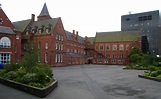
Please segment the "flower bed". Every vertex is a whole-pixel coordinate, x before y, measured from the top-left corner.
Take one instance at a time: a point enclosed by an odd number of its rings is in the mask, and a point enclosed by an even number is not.
[[[20,83],[10,80],[6,80],[6,79],[0,77],[0,83],[2,83],[3,84],[17,89],[31,94],[34,95],[35,95],[42,98],[48,95],[49,94],[57,87],[58,83],[56,80],[51,82],[48,86],[41,88],[39,88],[35,87]]]

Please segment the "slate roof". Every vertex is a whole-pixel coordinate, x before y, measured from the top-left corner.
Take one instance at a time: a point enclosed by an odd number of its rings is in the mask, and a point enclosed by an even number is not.
[[[137,41],[140,36],[141,31],[119,31],[117,32],[97,32],[96,35],[95,42],[112,42],[127,41]]]
[[[17,30],[23,32],[24,32],[24,31],[29,24],[30,24],[31,20],[32,19],[28,19],[28,20],[19,21],[15,22],[13,22],[13,24],[15,28],[15,30]]]
[[[40,35],[44,33],[46,32],[44,31],[40,34],[38,33],[38,29],[42,28],[42,25],[44,30],[46,29],[46,28],[51,26],[51,31],[54,29],[57,23],[60,18],[54,18],[52,19],[45,20],[37,21],[33,22],[28,28],[30,27],[32,29],[36,27],[37,27],[37,30],[36,35]]]
[[[50,16],[48,11],[48,7],[47,9],[46,3],[45,3],[41,12],[39,16]]]
[[[11,28],[10,27],[0,26],[0,33],[13,34],[15,34]]]
[[[66,36],[68,40],[73,40],[72,35],[73,33],[70,32],[65,30]],[[78,42],[84,44],[85,44],[84,38],[78,35]]]
[[[95,37],[88,37],[88,42],[89,40],[90,44],[94,44],[95,40]]]

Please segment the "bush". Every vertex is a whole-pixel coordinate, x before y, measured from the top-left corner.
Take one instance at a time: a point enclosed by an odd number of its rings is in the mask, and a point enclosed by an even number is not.
[[[28,73],[22,77],[22,82],[26,84],[33,82],[36,82],[37,81],[36,74],[32,73]]]
[[[5,68],[6,72],[12,71],[16,71],[20,66],[19,64],[10,63],[12,64],[8,64],[4,65],[4,70]]]
[[[150,66],[149,69],[151,72],[154,71],[155,71],[155,67],[154,66]]]
[[[11,71],[9,72],[5,74],[4,73],[4,78],[11,80],[15,79],[17,77],[17,73],[15,71]]]
[[[20,67],[16,72],[20,78],[21,77],[23,77],[26,73],[27,75],[27,70],[23,67]]]
[[[157,74],[160,75],[161,74],[161,70],[157,70]]]
[[[0,77],[3,77],[6,72],[6,71],[7,70],[3,69],[1,70],[0,71]]]
[[[161,80],[161,74],[156,77],[159,78],[160,78]]]
[[[154,72],[151,72],[150,76],[153,77],[157,77],[158,76],[157,71],[152,71]]]
[[[149,73],[144,73],[143,76],[149,76]]]

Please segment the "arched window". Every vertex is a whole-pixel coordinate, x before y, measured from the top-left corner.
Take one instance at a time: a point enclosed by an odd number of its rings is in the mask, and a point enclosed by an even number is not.
[[[127,43],[126,48],[127,51],[129,47],[129,46]]]
[[[11,46],[11,42],[9,38],[7,37],[2,37],[0,40],[0,48],[10,48]]]
[[[122,50],[124,50],[124,46],[125,45],[121,44],[119,49]]]

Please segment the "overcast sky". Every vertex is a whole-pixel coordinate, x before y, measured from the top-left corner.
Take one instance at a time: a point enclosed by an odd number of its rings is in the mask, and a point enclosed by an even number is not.
[[[12,22],[29,19],[31,18],[31,14],[35,14],[36,18],[39,15],[45,2],[46,2],[48,9],[49,13],[52,18],[61,17],[65,30],[72,32],[73,29],[79,32],[79,35],[85,37],[83,36],[94,37],[96,33],[97,32],[118,31],[122,30],[121,29],[121,16],[124,15],[128,14],[130,10],[132,14],[137,13],[156,10],[160,10],[161,12],[161,0],[0,0],[0,4],[2,4],[2,8]]]

